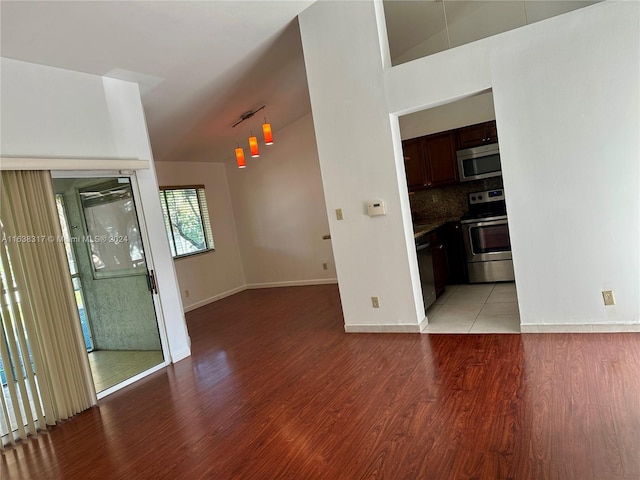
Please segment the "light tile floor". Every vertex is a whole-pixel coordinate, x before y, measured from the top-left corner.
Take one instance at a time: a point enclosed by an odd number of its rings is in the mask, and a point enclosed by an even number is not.
[[[98,350],[89,353],[89,359],[95,387],[97,392],[100,392],[149,369],[163,362],[163,356],[162,351],[124,351]]]
[[[445,291],[427,311],[428,323],[424,333],[520,333],[520,321],[516,288],[513,282],[482,284],[448,285]]]

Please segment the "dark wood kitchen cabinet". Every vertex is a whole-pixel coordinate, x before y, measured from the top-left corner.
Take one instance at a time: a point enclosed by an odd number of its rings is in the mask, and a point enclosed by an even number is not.
[[[498,141],[496,123],[495,121],[490,121],[482,123],[468,126],[456,130],[457,144],[459,149],[470,148],[492,143],[496,143]]]
[[[403,151],[405,163],[405,169],[409,190],[413,191],[425,188],[446,186],[458,183],[458,176],[455,149],[455,134],[450,131],[407,140],[403,142]]]
[[[408,187],[410,191],[419,189],[425,187],[427,182],[425,174],[425,161],[422,136],[418,138],[411,139],[403,142],[403,153]]]
[[[455,137],[453,132],[443,132],[445,133],[430,135],[424,138],[424,142],[423,147],[426,161],[425,166],[427,182],[427,187],[438,187],[458,183],[458,178],[455,143]]]

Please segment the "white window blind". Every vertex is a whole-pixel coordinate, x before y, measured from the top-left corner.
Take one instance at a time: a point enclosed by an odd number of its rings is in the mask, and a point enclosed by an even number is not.
[[[213,250],[214,246],[213,238],[205,195],[205,187],[199,184],[194,186],[166,187],[160,187],[160,194],[166,230],[172,254],[176,258]]]

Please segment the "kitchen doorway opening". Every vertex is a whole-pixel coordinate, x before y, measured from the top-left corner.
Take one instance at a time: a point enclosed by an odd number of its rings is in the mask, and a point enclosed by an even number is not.
[[[418,264],[428,324],[424,331],[428,333],[520,333],[520,321],[517,294],[513,271],[506,207],[509,201],[509,192],[504,189],[499,154],[499,143],[492,92],[488,90],[458,101],[398,117],[403,150],[404,164],[416,244]]]

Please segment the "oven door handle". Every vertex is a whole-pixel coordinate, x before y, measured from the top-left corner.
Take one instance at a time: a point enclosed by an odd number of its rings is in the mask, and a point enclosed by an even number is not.
[[[471,223],[469,224],[469,228],[488,226],[503,225],[508,225],[508,220],[506,219],[501,219],[503,220],[482,221]]]
[[[468,241],[468,247],[470,252],[472,256],[476,256],[476,252],[474,250],[474,244],[471,232],[473,227],[474,228],[479,224],[475,224],[473,225],[469,225],[467,229]]]

